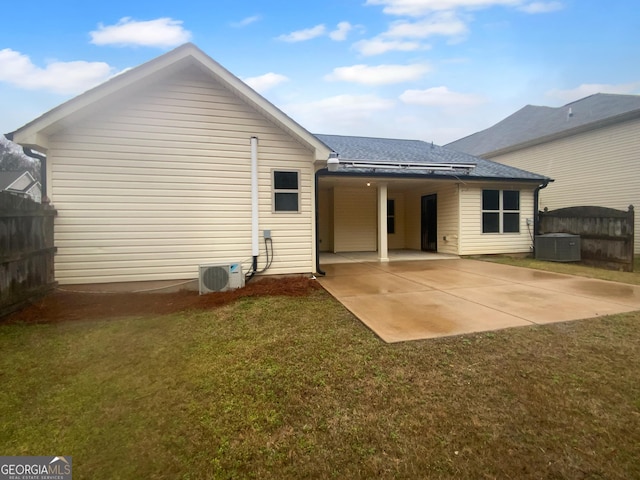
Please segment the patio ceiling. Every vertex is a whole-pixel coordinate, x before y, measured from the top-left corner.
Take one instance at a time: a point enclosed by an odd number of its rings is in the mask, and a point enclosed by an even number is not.
[[[319,189],[327,189],[336,186],[356,188],[361,188],[368,187],[375,188],[382,183],[386,184],[388,188],[395,190],[400,190],[409,191],[413,189],[427,190],[431,187],[435,187],[444,183],[459,182],[455,179],[445,179],[441,180],[391,177],[367,177],[359,176],[355,177],[349,176],[321,176],[319,178]]]

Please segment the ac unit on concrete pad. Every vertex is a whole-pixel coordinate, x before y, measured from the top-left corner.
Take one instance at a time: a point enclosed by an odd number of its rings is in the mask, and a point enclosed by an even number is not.
[[[580,236],[571,234],[561,233],[550,233],[552,234],[537,235],[535,238],[535,255],[536,259],[549,261],[566,262],[581,261],[581,253]]]
[[[245,278],[242,271],[242,267],[240,263],[231,263],[227,264],[221,264],[199,265],[199,290],[200,294],[215,292],[221,292],[244,287],[245,283]]]

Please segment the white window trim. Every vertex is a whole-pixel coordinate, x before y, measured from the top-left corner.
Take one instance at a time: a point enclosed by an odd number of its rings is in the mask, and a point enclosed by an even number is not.
[[[503,195],[504,189],[490,188],[482,188],[480,199],[481,204],[480,223],[481,235],[521,235],[521,207],[517,210],[504,210],[503,199]],[[482,208],[483,198],[483,191],[499,191],[499,210],[486,210]],[[498,213],[499,217],[499,232],[484,232],[484,213]],[[518,230],[517,232],[504,232],[504,213],[518,213],[519,217]],[[521,205],[522,193],[520,190],[510,189],[506,189],[506,191],[518,191],[518,204]]]
[[[297,214],[301,213],[301,169],[288,169],[274,168],[271,170],[272,202],[272,213],[277,214]],[[276,193],[296,193],[298,199],[297,206],[297,210],[293,211],[276,210]],[[296,190],[290,189],[275,189],[275,172],[290,173],[296,173],[298,186]]]

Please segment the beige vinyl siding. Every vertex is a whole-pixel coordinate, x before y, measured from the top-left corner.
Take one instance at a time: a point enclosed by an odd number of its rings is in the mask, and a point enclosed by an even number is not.
[[[527,226],[526,218],[532,219],[534,211],[533,200],[535,187],[529,185],[489,183],[485,184],[469,184],[460,186],[460,220],[459,255],[526,253],[531,252],[533,226]],[[482,193],[482,189],[511,190],[520,190],[520,233],[482,233]]]
[[[459,232],[458,223],[458,188],[457,184],[446,182],[435,188],[431,187],[421,190],[414,190],[406,194],[406,249],[421,250],[421,200],[424,195],[437,194],[437,226],[438,232],[437,251],[443,253],[458,254],[458,236]],[[447,240],[442,239],[446,236]]]
[[[51,136],[48,154],[50,197],[58,212],[55,231],[56,257],[56,278],[62,284],[191,279],[197,277],[198,264],[241,261],[246,269],[251,261],[250,136],[258,136],[260,236],[261,250],[260,267],[265,260],[262,230],[271,229],[275,257],[269,274],[309,272],[313,270],[313,242],[312,153],[241,100],[197,70],[190,69],[142,91],[111,108]],[[300,171],[300,213],[272,213],[272,173],[273,169]]]
[[[394,200],[395,206],[395,234],[388,234],[388,249],[405,249],[405,196],[403,192],[390,190],[388,193],[388,199]]]
[[[458,184],[453,185],[448,185],[438,190],[437,203],[438,227],[438,252],[453,254],[458,254],[459,246],[459,216]]]
[[[491,158],[495,161],[531,171],[551,177],[556,181],[540,192],[540,208],[554,209],[571,206],[592,205],[626,210],[631,203],[636,209],[640,207],[640,118],[622,123],[578,134]],[[635,253],[640,255],[640,221],[636,220],[635,231]]]
[[[359,188],[336,186],[334,190],[334,252],[340,252],[377,251],[377,190],[372,187],[365,187]]]

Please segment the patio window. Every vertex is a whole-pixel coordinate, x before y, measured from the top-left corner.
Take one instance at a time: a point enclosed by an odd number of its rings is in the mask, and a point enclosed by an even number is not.
[[[482,233],[519,233],[520,229],[520,192],[513,190],[482,190]]]
[[[273,171],[273,203],[275,212],[299,212],[299,171]]]
[[[387,199],[387,234],[395,234],[395,199]]]

